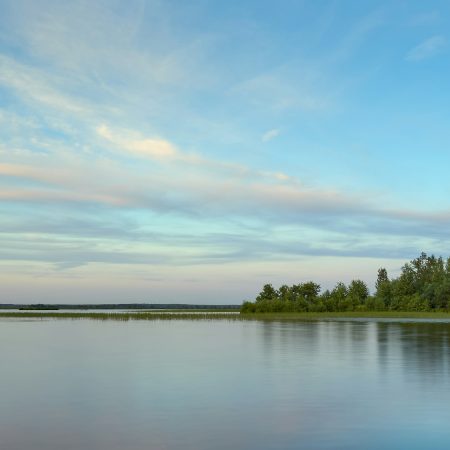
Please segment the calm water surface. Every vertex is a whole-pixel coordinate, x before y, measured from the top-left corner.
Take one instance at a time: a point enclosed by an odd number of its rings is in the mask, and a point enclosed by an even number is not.
[[[110,322],[82,320],[2,319],[0,325],[0,448],[6,450],[73,450],[256,449],[450,449],[450,324],[400,323],[373,320],[355,321],[293,322],[188,321]]]

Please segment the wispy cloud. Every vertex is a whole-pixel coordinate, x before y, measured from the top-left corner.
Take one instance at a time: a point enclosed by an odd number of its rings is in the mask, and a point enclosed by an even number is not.
[[[26,101],[33,101],[58,110],[62,112],[74,113],[79,114],[87,112],[88,108],[78,100],[62,93],[50,85],[48,76],[43,77],[41,71],[29,67],[23,64],[18,63],[12,59],[0,54],[0,85],[13,90]],[[56,84],[57,80],[53,79],[53,84]]]
[[[332,94],[319,87],[322,81],[322,75],[317,71],[312,69],[305,71],[295,67],[280,67],[269,72],[260,74],[239,83],[230,90],[231,94],[237,95],[252,105],[279,113],[291,110],[310,111],[321,111],[326,110],[332,105]]]
[[[405,58],[408,61],[416,62],[430,58],[442,52],[446,48],[447,40],[443,36],[437,35],[425,40],[416,46],[411,49],[407,54]]]
[[[261,138],[262,142],[268,142],[273,139],[280,135],[280,130],[278,129],[271,129],[264,133]]]
[[[139,210],[144,214],[172,214],[177,216],[179,221],[190,220],[241,220],[257,222],[268,227],[275,227],[288,224],[303,227],[312,227],[322,233],[341,232],[352,229],[357,233],[376,233],[387,236],[396,235],[420,236],[427,233],[442,237],[446,235],[450,217],[450,212],[423,213],[418,210],[387,209],[378,206],[375,198],[369,199],[368,194],[354,195],[332,189],[305,186],[298,180],[285,174],[269,173],[248,169],[224,170],[225,162],[189,158],[180,150],[176,150],[175,159],[169,166],[159,166],[152,163],[160,160],[160,153],[151,153],[148,163],[138,164],[122,164],[120,155],[94,160],[85,155],[66,157],[62,154],[26,156],[34,165],[19,164],[14,162],[0,164],[0,176],[13,177],[24,180],[24,184],[9,185],[4,181],[0,196],[1,201],[27,204],[54,205],[73,204],[75,209],[84,205],[97,205],[118,211]],[[13,160],[21,159],[21,154],[8,157]],[[38,182],[42,184],[30,187],[28,181]]]
[[[180,167],[185,171],[188,169],[193,170],[197,170],[201,173],[213,172],[220,178],[225,176],[242,177],[249,179],[263,179],[267,181],[284,181],[292,179],[288,175],[282,172],[274,172],[258,170],[242,164],[207,157],[197,152],[188,152],[181,149],[167,139],[156,137],[147,137],[135,130],[125,129],[114,129],[106,124],[102,124],[95,128],[96,133],[120,152],[124,152],[130,156],[161,162],[170,163],[173,171]],[[270,130],[273,135],[267,138],[271,139],[279,134],[279,130]]]

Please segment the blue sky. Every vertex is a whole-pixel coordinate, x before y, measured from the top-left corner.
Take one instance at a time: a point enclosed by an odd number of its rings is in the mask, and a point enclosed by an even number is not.
[[[378,267],[385,266],[394,277],[403,263],[422,252],[450,255],[449,152],[450,6],[448,2],[318,1],[96,1],[0,0],[0,277],[2,302],[157,302],[236,303],[255,296],[263,283],[285,284],[315,279],[326,289],[339,280],[365,279],[372,288]]]

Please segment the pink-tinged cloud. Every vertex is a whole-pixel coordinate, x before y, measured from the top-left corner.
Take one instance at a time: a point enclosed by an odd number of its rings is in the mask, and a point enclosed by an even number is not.
[[[56,203],[73,202],[94,203],[122,207],[130,203],[126,199],[122,199],[119,197],[105,194],[93,193],[82,193],[58,191],[39,189],[29,190],[31,189],[2,189],[0,192],[0,201],[33,202],[37,203],[58,202]]]

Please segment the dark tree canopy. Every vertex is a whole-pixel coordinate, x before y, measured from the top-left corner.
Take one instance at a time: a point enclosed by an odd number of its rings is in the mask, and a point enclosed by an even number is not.
[[[339,281],[331,291],[327,290],[322,293],[320,285],[311,281],[290,286],[284,285],[277,290],[267,283],[254,302],[245,302],[241,307],[241,312],[302,312],[380,310],[422,311],[439,310],[447,310],[450,306],[450,258],[444,261],[442,257],[429,256],[425,253],[421,253],[419,257],[405,264],[402,268],[398,278],[390,279],[385,268],[378,269],[374,295],[370,295],[367,285],[361,280],[353,280],[348,286]]]

